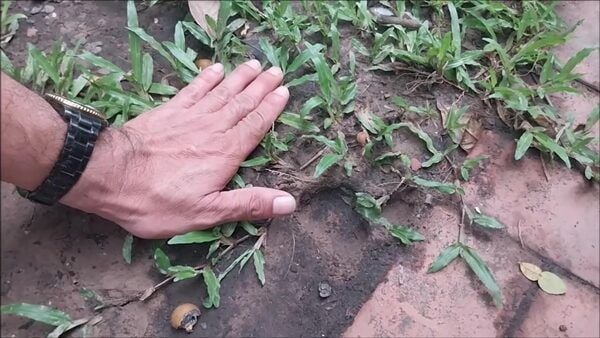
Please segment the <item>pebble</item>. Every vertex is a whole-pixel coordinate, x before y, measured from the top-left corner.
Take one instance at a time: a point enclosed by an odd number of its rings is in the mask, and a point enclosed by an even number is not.
[[[43,12],[48,13],[48,14],[54,12],[55,8],[54,6],[50,5],[45,5],[43,8]]]
[[[319,292],[319,296],[322,298],[328,298],[332,293],[332,287],[326,282],[320,282],[318,288]]]
[[[200,325],[200,327],[205,330],[207,329],[207,323],[203,322],[202,322],[198,324]]]
[[[297,263],[293,263],[290,267],[290,272],[295,273],[297,273],[298,269],[298,265]]]
[[[433,203],[433,196],[430,194],[426,194],[425,200],[424,203],[428,205],[432,205]]]
[[[562,332],[566,332],[567,330],[567,329],[566,325],[562,324],[559,326],[559,330]]]
[[[100,47],[104,44],[100,41],[96,41],[94,42],[90,42],[85,45],[85,49],[92,53],[96,54],[102,51],[102,47]]]
[[[37,30],[37,29],[33,27],[29,27],[26,32],[26,36],[28,37],[32,37],[36,36],[38,31]]]
[[[34,15],[40,13],[42,10],[43,6],[35,6],[31,8],[30,13],[30,14]]]

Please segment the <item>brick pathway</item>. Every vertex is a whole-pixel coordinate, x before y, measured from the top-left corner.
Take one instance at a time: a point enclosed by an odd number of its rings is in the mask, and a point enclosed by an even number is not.
[[[431,240],[415,247],[425,259],[416,265],[398,262],[359,313],[345,335],[349,337],[396,336],[460,336],[464,337],[519,336],[600,337],[600,211],[598,186],[588,184],[581,174],[566,168],[557,162],[547,168],[548,182],[545,177],[538,157],[533,151],[520,161],[513,161],[514,140],[488,131],[479,142],[472,155],[485,154],[492,156],[484,171],[466,185],[466,202],[499,219],[508,227],[501,233],[474,232],[468,235],[467,244],[474,246],[491,267],[502,288],[505,306],[497,311],[481,285],[462,262],[454,262],[444,270],[435,274],[426,274],[427,267],[444,247],[456,241],[458,214],[452,206],[436,206],[427,220],[424,235]],[[598,46],[600,42],[598,20],[600,1],[579,1],[559,3],[558,11],[570,26],[581,19],[585,20],[573,34],[569,43],[556,52],[563,62],[583,47]],[[567,295],[553,296],[545,294],[520,274],[518,267],[520,261],[530,262],[561,275],[567,284]],[[572,113],[578,121],[583,121],[599,101],[598,93],[583,89],[583,96],[554,96],[553,101],[560,111]],[[588,82],[599,85],[599,58],[597,50],[577,69]],[[396,217],[392,204],[387,209],[389,219]]]

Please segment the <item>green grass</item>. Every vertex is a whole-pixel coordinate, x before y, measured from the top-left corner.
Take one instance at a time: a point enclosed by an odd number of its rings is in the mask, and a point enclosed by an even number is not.
[[[259,169],[274,165],[284,165],[285,153],[298,149],[308,138],[326,149],[315,166],[314,177],[325,179],[337,170],[343,170],[349,177],[357,167],[390,168],[401,174],[404,182],[414,188],[443,196],[460,205],[469,223],[492,231],[503,227],[501,222],[463,204],[461,181],[468,181],[485,157],[467,159],[454,169],[453,177],[438,181],[426,169],[435,167],[459,149],[469,107],[455,104],[449,108],[438,137],[420,127],[422,122],[439,118],[434,104],[410,105],[410,97],[393,96],[388,103],[397,107],[397,118],[384,118],[368,108],[357,109],[356,101],[362,94],[356,80],[382,72],[408,72],[426,77],[421,85],[443,84],[469,94],[489,107],[498,107],[498,118],[515,131],[515,159],[522,159],[530,148],[535,148],[569,167],[576,167],[590,180],[599,180],[600,158],[598,154],[598,139],[592,132],[599,120],[598,106],[592,111],[585,125],[578,125],[563,112],[557,112],[548,95],[559,93],[578,93],[572,82],[580,77],[573,69],[597,48],[586,48],[577,53],[564,64],[560,64],[551,49],[566,42],[573,27],[566,27],[557,16],[552,3],[537,1],[524,2],[512,7],[503,2],[479,0],[449,2],[433,1],[387,1],[382,3],[395,13],[408,13],[422,25],[417,30],[395,25],[378,24],[367,7],[367,1],[303,1],[295,5],[288,1],[266,2],[257,7],[250,1],[222,2],[217,18],[207,20],[214,34],[206,32],[194,22],[184,20],[175,24],[173,41],[158,41],[141,28],[133,1],[127,3],[127,28],[130,64],[123,69],[98,55],[80,51],[79,46],[54,45],[48,52],[29,45],[24,67],[14,67],[2,50],[1,57],[2,70],[40,92],[53,92],[80,100],[105,112],[112,124],[118,126],[167,100],[179,90],[173,83],[189,83],[200,71],[194,63],[199,53],[185,44],[192,38],[213,52],[212,59],[224,64],[227,72],[246,58],[250,48],[259,48],[268,64],[282,68],[286,86],[309,93],[297,109],[288,108],[262,142],[259,151],[241,167]],[[209,246],[207,263],[199,267],[173,265],[161,249],[156,250],[155,259],[158,271],[174,281],[203,277],[207,291],[206,307],[219,307],[220,281],[236,267],[242,269],[251,258],[260,283],[265,284],[264,258],[260,250],[264,231],[247,222],[220,225],[212,231],[195,232],[172,238],[168,245],[191,243]],[[460,230],[457,242],[443,251],[430,268],[430,272],[438,271],[460,256],[488,290],[496,305],[501,305],[501,293],[491,271],[473,248],[465,246]],[[352,198],[354,210],[372,225],[385,227],[390,235],[408,245],[425,239],[409,226],[392,224],[381,215],[389,195],[376,197],[358,191]],[[409,155],[394,151],[394,137],[401,131],[407,132],[423,143],[428,155],[418,176],[411,172]],[[221,254],[233,246],[239,236],[254,238],[256,243],[231,260],[224,270],[220,269]],[[369,143],[361,150],[350,149],[344,133],[351,124],[369,133]],[[14,35],[22,15],[8,14],[9,2],[2,2],[2,36]],[[157,78],[153,56],[164,59],[171,66],[176,82],[169,77]],[[250,24],[250,34],[258,34],[258,47],[248,45],[238,33],[246,24]],[[122,252],[126,261],[131,261],[134,239],[127,237]],[[235,189],[247,186],[241,175],[236,175],[229,186]],[[155,53],[143,52],[145,46]]]

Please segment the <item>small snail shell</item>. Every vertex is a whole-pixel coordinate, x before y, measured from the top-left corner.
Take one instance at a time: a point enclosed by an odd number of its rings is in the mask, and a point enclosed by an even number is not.
[[[189,333],[193,331],[193,328],[197,321],[200,315],[200,310],[195,304],[185,303],[181,304],[174,309],[171,315],[171,319],[170,321],[173,328],[178,329],[185,329]]]

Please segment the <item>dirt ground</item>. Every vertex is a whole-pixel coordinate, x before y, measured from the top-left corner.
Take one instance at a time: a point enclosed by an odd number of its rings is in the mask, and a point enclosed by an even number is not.
[[[267,284],[261,288],[251,268],[225,279],[221,288],[221,307],[204,312],[192,336],[434,336],[555,335],[540,323],[526,320],[532,311],[546,313],[539,300],[553,302],[538,293],[537,288],[514,271],[517,261],[530,261],[563,274],[580,304],[578,323],[585,320],[590,328],[600,322],[598,273],[598,187],[587,185],[578,173],[554,166],[549,169],[557,183],[544,185],[538,163],[530,155],[524,163],[510,161],[514,137],[484,105],[467,95],[460,99],[478,113],[487,135],[477,151],[494,156],[492,160],[467,188],[467,196],[509,224],[508,232],[491,237],[485,232],[468,233],[478,241],[478,247],[496,273],[504,293],[505,309],[497,311],[475,277],[462,266],[452,266],[440,274],[426,275],[426,268],[443,247],[456,238],[456,207],[448,200],[406,187],[394,193],[384,212],[391,222],[411,225],[431,241],[408,248],[365,222],[343,201],[344,189],[369,192],[378,196],[392,191],[394,185],[385,184],[400,179],[395,173],[373,170],[357,159],[361,150],[350,142],[351,154],[360,165],[350,180],[335,171],[328,177],[309,184],[270,172],[256,173],[249,168],[244,174],[253,184],[287,189],[301,199],[299,210],[292,216],[271,222],[265,250]],[[79,292],[85,287],[111,299],[123,298],[152,286],[163,278],[153,266],[152,253],[158,242],[135,240],[133,264],[125,264],[120,254],[125,232],[111,222],[61,206],[49,207],[34,205],[18,196],[11,185],[1,184],[2,269],[1,304],[20,302],[51,305],[80,319],[93,312]],[[127,69],[126,2],[120,1],[39,2],[21,0],[15,4],[25,14],[40,3],[54,6],[53,12],[30,15],[6,49],[7,55],[18,65],[24,62],[27,42],[47,51],[55,40],[73,44],[78,38],[86,38],[85,47]],[[103,321],[93,327],[93,336],[189,336],[172,330],[167,321],[171,310],[182,301],[200,304],[205,296],[202,280],[190,280],[167,286],[145,303],[132,302],[102,311]],[[414,77],[368,73],[358,79],[357,108],[370,107],[384,115],[392,111],[383,98],[408,92]],[[186,15],[187,7],[167,2],[139,12],[140,25],[159,40],[172,39],[174,25]],[[2,316],[0,335],[8,337],[43,336],[50,330],[48,326],[12,316]],[[451,86],[437,85],[410,92],[410,102],[417,105],[454,102],[458,95]],[[321,148],[310,141],[300,141],[282,160],[298,168]],[[195,246],[166,248],[172,260],[182,264],[197,264],[206,255]],[[424,161],[423,147],[412,135],[400,133],[394,137],[395,149]],[[295,111],[303,104],[310,87],[293,88],[289,111]],[[434,121],[420,126],[432,136],[438,149],[445,149]],[[424,176],[443,180],[451,174],[452,167],[444,164]],[[549,231],[536,223],[544,214],[556,213]],[[319,298],[318,283],[327,282],[334,292],[326,299]],[[558,206],[560,193],[573,188],[572,203]],[[566,222],[579,224],[579,229],[567,233],[559,227]],[[361,129],[356,125],[342,125],[349,138]],[[171,71],[163,64],[154,68],[164,75]],[[576,331],[571,332],[597,336],[593,329]],[[570,208],[582,211],[574,222]],[[305,170],[308,177],[314,168],[314,164]],[[521,207],[528,207],[516,216],[514,212]],[[242,245],[231,256],[247,248]],[[521,230],[520,218],[526,219]],[[581,256],[580,262],[569,258]],[[518,243],[524,236],[526,245]]]

